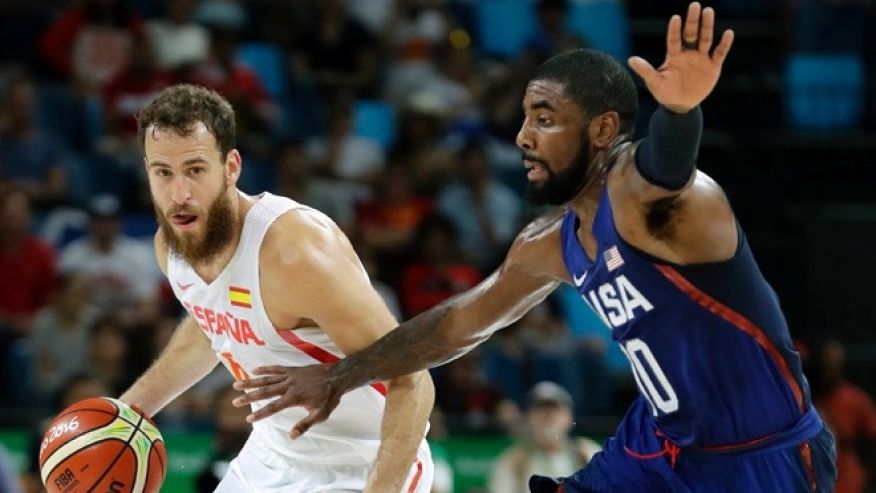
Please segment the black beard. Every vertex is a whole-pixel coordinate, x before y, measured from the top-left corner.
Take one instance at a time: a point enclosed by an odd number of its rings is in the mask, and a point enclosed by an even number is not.
[[[205,233],[203,239],[194,238],[176,234],[168,220],[155,203],[156,213],[160,227],[171,254],[178,255],[190,265],[195,265],[209,260],[220,252],[231,242],[234,230],[234,219],[230,201],[225,193],[228,188],[224,187],[215,200],[211,203],[206,219]]]
[[[535,205],[562,205],[574,198],[587,182],[591,165],[588,155],[589,146],[586,136],[582,140],[581,149],[569,167],[561,172],[557,173],[550,169],[546,162],[536,159],[531,160],[541,163],[548,175],[547,179],[540,183],[528,182],[527,198]]]

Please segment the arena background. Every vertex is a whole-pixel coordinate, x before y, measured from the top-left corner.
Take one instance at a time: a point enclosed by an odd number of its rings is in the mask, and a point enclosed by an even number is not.
[[[634,53],[658,64],[665,50],[664,31],[669,15],[683,12],[687,2],[636,0],[312,0],[137,0],[0,0],[0,381],[0,465],[0,475],[21,475],[24,491],[34,491],[34,444],[46,419],[71,400],[93,392],[116,396],[149,364],[169,337],[181,312],[155,266],[150,240],[155,228],[132,116],[162,87],[175,82],[193,82],[215,88],[231,100],[238,112],[245,192],[274,191],[322,209],[333,217],[352,238],[382,295],[402,319],[473,285],[495,266],[521,224],[539,212],[524,202],[525,177],[513,139],[521,120],[520,99],[529,73],[550,54],[580,46],[602,49],[622,61]],[[847,382],[871,395],[876,391],[875,280],[876,276],[876,92],[874,88],[874,2],[866,0],[716,0],[719,29],[734,28],[737,38],[717,88],[704,104],[706,130],[698,163],[726,189],[765,274],[778,293],[820,399],[832,398],[822,384],[844,366]],[[446,476],[434,491],[481,492],[493,461],[503,447],[520,437],[527,392],[538,381],[551,380],[567,388],[575,403],[575,433],[599,440],[609,435],[635,391],[628,367],[605,330],[570,289],[560,291],[529,316],[468,357],[434,373],[438,394],[431,439]],[[246,430],[229,405],[228,378],[218,371],[157,416],[171,455],[167,491],[196,491],[196,477],[219,471]],[[832,402],[837,419],[852,422],[852,440],[840,440],[841,449],[873,467],[876,448],[876,418]],[[639,134],[655,104],[641,87]],[[105,247],[104,255],[90,254],[92,241]]]

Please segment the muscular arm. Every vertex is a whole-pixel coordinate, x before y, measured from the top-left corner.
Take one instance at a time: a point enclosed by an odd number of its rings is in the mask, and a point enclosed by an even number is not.
[[[123,401],[137,407],[149,416],[153,416],[170,402],[205,376],[216,366],[217,360],[208,340],[201,332],[201,328],[193,318],[187,316],[179,325],[167,346],[148,370],[119,398]],[[156,255],[162,271],[166,272],[167,251],[159,233],[155,240]]]
[[[490,337],[495,331],[510,325],[547,297],[566,276],[561,257],[559,234],[560,215],[555,214],[547,218],[542,218],[527,227],[514,242],[501,267],[476,287],[452,298],[402,324],[367,348],[342,361],[332,369],[332,375],[344,390],[350,389],[372,382],[444,364],[463,355]]]
[[[316,422],[326,419],[346,391],[368,383],[396,377],[445,363],[464,354],[489,337],[493,332],[514,322],[546,297],[567,275],[562,261],[559,229],[562,215],[555,214],[535,221],[519,235],[502,266],[481,284],[402,324],[372,344],[335,364],[287,370],[283,374],[237,383],[238,388],[259,388],[250,394],[262,398],[282,396],[256,413],[256,419],[272,414],[285,407],[301,405],[312,409],[310,415],[296,425],[292,436],[299,435]]]
[[[728,202],[720,187],[704,174],[695,169],[702,127],[702,119],[699,107],[716,85],[734,36],[732,31],[726,30],[713,50],[715,14],[712,8],[702,9],[699,3],[693,2],[689,6],[685,21],[679,16],[672,16],[667,29],[667,53],[663,64],[657,69],[640,57],[632,57],[629,62],[631,67],[643,80],[649,91],[661,106],[652,116],[649,135],[634,154],[622,155],[608,174],[607,184],[615,223],[621,236],[636,247],[660,258],[682,264],[706,263],[726,260],[734,254],[738,242],[736,223]]]
[[[289,327],[302,318],[311,319],[330,336],[340,350],[349,355],[370,344],[395,326],[396,321],[372,286],[356,254],[344,235],[327,217],[315,212],[294,211],[278,220],[266,237],[262,264],[277,267],[263,273],[263,290],[267,308],[273,322],[280,327]],[[425,435],[428,418],[434,403],[434,389],[428,371],[395,377],[388,381],[385,410],[382,420],[380,448],[365,488],[366,492],[400,491],[415,461],[419,446]]]

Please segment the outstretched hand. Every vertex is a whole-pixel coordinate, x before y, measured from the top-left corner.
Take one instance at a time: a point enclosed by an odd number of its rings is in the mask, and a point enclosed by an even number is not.
[[[635,56],[630,58],[628,62],[633,71],[641,77],[658,103],[676,113],[686,113],[701,103],[713,90],[720,76],[722,66],[732,45],[734,34],[732,30],[725,30],[719,43],[710,55],[713,39],[715,16],[714,10],[709,7],[703,9],[697,1],[689,5],[686,19],[682,29],[682,18],[677,15],[672,16],[669,22],[667,32],[667,53],[664,63],[656,69],[644,59]]]
[[[260,367],[254,370],[254,374],[261,376],[234,382],[234,389],[247,391],[244,395],[235,399],[232,404],[239,407],[270,398],[274,400],[247,416],[247,421],[251,423],[271,416],[289,407],[301,406],[308,410],[308,415],[297,423],[290,432],[290,437],[295,440],[312,426],[327,419],[331,413],[337,406],[343,393],[342,389],[337,388],[332,378],[331,371],[332,365],[320,364],[296,368],[277,366]]]

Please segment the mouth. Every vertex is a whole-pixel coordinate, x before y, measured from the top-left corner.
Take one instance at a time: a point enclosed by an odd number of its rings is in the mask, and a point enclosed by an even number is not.
[[[548,173],[545,165],[539,162],[535,161],[528,160],[524,160],[524,167],[527,171],[526,176],[529,181],[538,181],[546,179],[548,177]]]
[[[192,229],[198,220],[198,216],[193,214],[178,213],[170,216],[170,222],[179,229],[184,230],[188,230]]]

